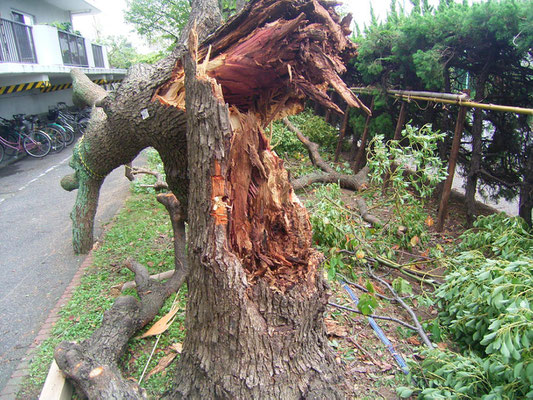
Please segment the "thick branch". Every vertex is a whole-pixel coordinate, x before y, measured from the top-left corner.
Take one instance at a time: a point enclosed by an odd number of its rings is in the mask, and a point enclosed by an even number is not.
[[[107,95],[107,91],[102,87],[94,83],[78,68],[72,68],[71,73],[73,88],[73,103],[78,107],[82,108],[86,106],[90,106],[92,107],[102,102]]]
[[[89,399],[102,399],[113,398],[136,399],[145,398],[145,393],[138,385],[123,378],[118,364],[120,359],[126,350],[129,339],[140,329],[152,321],[167,298],[178,290],[185,280],[188,270],[185,260],[185,230],[179,203],[173,194],[158,195],[158,200],[168,209],[174,231],[175,269],[170,279],[163,283],[153,280],[145,267],[136,262],[130,262],[127,266],[135,275],[135,282],[140,301],[130,296],[120,296],[111,309],[104,313],[104,317],[101,327],[96,330],[90,338],[79,344],[64,342],[57,347],[54,356],[60,368]]]
[[[292,180],[291,183],[295,191],[313,183],[339,183],[341,187],[356,191],[361,189],[366,181],[368,170],[367,168],[362,169],[358,174],[354,175],[341,174],[335,171],[321,156],[318,151],[319,145],[310,141],[307,137],[286,118],[283,118],[283,122],[288,128],[290,130],[295,133],[300,141],[305,145],[308,150],[312,163],[322,169],[326,173],[314,173]]]

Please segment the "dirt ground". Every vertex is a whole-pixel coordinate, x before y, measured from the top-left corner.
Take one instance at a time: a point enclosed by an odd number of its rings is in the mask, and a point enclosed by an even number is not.
[[[329,307],[326,326],[331,345],[337,356],[337,361],[345,372],[346,388],[349,398],[358,399],[397,399],[396,387],[409,385],[408,379],[387,347],[380,339],[368,322],[367,317],[335,308]],[[466,219],[464,197],[454,191],[449,204],[449,215],[442,233],[437,232],[434,226],[429,228],[431,239],[421,248],[415,247],[409,251],[397,250],[399,264],[425,259],[424,249],[437,246],[449,247],[455,243],[460,235],[466,228],[465,223]],[[403,359],[415,360],[420,357],[420,351],[426,347],[417,333],[394,322],[375,319],[377,323],[393,346]],[[412,320],[407,311],[397,303],[379,299],[379,306],[375,311],[376,315],[393,317],[413,325]],[[425,292],[430,295],[433,289],[414,281],[392,269],[380,267],[375,272],[390,284],[396,277],[400,276],[411,282],[414,297]],[[331,302],[355,308],[351,299],[339,282],[330,283],[331,289]],[[433,306],[426,307],[418,303],[415,297],[408,302],[420,321],[436,318],[438,312]],[[342,200],[346,206],[356,209],[353,192],[343,190]],[[436,220],[438,201],[434,199],[425,207],[429,215]],[[435,269],[435,265],[431,263],[419,263],[416,268],[427,268],[437,275],[445,273],[443,268]],[[390,210],[377,208],[371,211],[377,217],[384,221],[388,218]],[[390,297],[391,293],[381,284],[373,280],[372,283],[377,293]],[[479,213],[486,215],[496,211],[482,204],[478,204]],[[365,286],[365,271],[361,268],[361,277],[357,283],[361,286]],[[443,348],[453,345],[449,343],[436,343],[439,347]],[[364,292],[351,287],[358,297]],[[431,340],[431,334],[426,332]]]

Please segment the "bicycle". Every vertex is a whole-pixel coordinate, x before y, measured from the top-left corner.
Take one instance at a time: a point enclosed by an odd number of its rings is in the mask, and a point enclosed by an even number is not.
[[[60,126],[56,124],[49,124],[45,126],[41,124],[39,119],[38,119],[37,115],[33,115],[27,116],[24,114],[17,114],[13,115],[15,123],[24,130],[29,131],[40,130],[46,133],[50,137],[52,146],[51,149],[52,152],[59,152],[63,150],[66,146],[66,140],[65,135]]]
[[[74,135],[76,133],[83,135],[90,118],[91,108],[85,108],[77,112],[70,111],[65,102],[60,102],[55,106],[49,107],[49,111],[48,116],[49,120],[54,121],[62,126],[68,131]]]
[[[26,133],[17,127],[14,126],[14,122],[1,117],[0,118],[0,122],[7,131],[4,136],[0,135],[0,163],[3,159],[4,155],[14,155],[24,150],[30,156],[37,158],[41,158],[47,155],[52,147],[50,138],[46,133],[38,130],[34,130]]]

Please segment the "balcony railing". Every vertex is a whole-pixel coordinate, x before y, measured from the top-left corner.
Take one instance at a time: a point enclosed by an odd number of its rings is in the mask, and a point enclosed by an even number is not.
[[[32,27],[21,23],[0,18],[0,62],[33,63],[37,63],[34,42],[33,38]]]
[[[64,64],[67,65],[87,67],[89,66],[85,44],[85,40],[83,37],[67,32],[58,30],[58,34],[61,52]]]

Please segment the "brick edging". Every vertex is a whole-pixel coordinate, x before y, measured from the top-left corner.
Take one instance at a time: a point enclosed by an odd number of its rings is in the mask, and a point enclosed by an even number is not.
[[[59,318],[59,312],[64,305],[66,305],[71,298],[74,290],[80,285],[82,276],[87,268],[92,265],[93,260],[92,249],[81,264],[71,281],[41,327],[38,333],[29,347],[28,351],[22,358],[9,379],[6,385],[0,393],[0,400],[15,400],[21,384],[25,377],[29,375],[29,368],[30,362],[35,354],[37,347],[45,340],[50,337],[51,331],[53,327]]]

